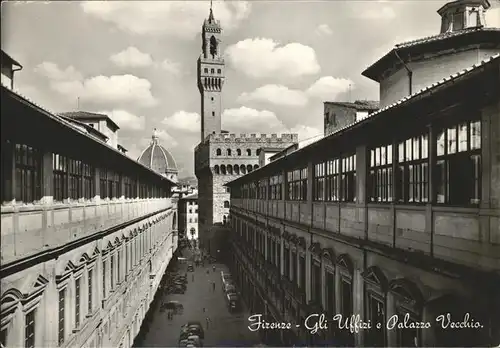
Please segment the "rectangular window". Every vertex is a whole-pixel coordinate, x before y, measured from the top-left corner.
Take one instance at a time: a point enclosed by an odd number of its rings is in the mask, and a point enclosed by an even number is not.
[[[59,291],[59,307],[58,311],[59,311],[58,333],[58,340],[60,346],[64,341],[65,339],[65,301],[66,289],[63,289]]]
[[[321,267],[318,263],[313,260],[312,262],[311,273],[312,281],[311,283],[312,287],[311,292],[312,301],[317,303],[321,303],[321,293],[322,289],[321,274]]]
[[[80,292],[80,286],[81,278],[79,278],[75,280],[75,326],[77,329],[80,325],[80,305],[81,301]]]
[[[307,199],[307,168],[303,168],[287,172],[287,183],[288,187],[287,194],[288,195],[287,199],[292,200],[303,201]]]
[[[282,176],[281,174],[270,177],[269,182],[269,196],[271,200],[281,200],[282,198],[282,189],[283,175]]]
[[[82,175],[83,173],[82,162],[78,160],[68,159],[68,163],[69,185],[69,197],[73,200],[77,200],[82,197],[82,185],[83,179]]]
[[[15,193],[15,199],[19,202],[30,203],[41,199],[41,160],[42,156],[40,152],[34,148],[26,145],[16,144],[15,149],[16,186]]]
[[[316,201],[323,201],[324,199],[325,187],[325,163],[319,163],[314,165],[314,171],[313,194],[313,200]]]
[[[370,150],[370,198],[371,202],[393,202],[393,172],[392,165],[393,161],[392,150],[392,145],[386,145]]]
[[[94,168],[88,164],[84,163],[82,164],[83,178],[83,198],[87,199],[91,199],[93,198],[95,194],[94,181]]]
[[[405,202],[410,203],[414,202],[418,203],[420,202],[424,203],[429,201],[429,167],[428,158],[429,148],[428,135],[425,134],[420,136],[411,138],[399,143],[397,150],[397,155],[398,163],[396,175],[397,192],[397,198],[399,202]]]
[[[372,294],[368,294],[367,303],[367,308],[369,319],[372,323],[385,323],[385,313],[384,302],[380,299],[378,297],[374,297]],[[385,325],[383,325],[379,328],[374,324],[371,329],[369,329],[367,336],[367,341],[370,346],[377,347],[386,347],[385,338]]]
[[[342,316],[347,318],[351,316],[352,314],[353,309],[352,296],[352,287],[351,283],[345,280],[341,280],[341,307],[342,305],[341,312]]]
[[[106,169],[104,168],[100,168],[99,171],[100,177],[99,175],[100,187],[100,198],[104,199],[109,197],[108,192],[108,182],[107,177],[108,173]]]
[[[346,157],[342,157],[341,166],[341,180],[340,185],[341,193],[340,198],[342,202],[356,202],[356,154]]]
[[[306,265],[305,258],[302,256],[299,257],[300,271],[300,287],[304,292],[306,289]]]
[[[107,173],[107,177],[108,193],[107,197],[111,199],[114,198],[120,198],[121,194],[120,179],[120,175],[117,173],[110,170],[108,170]]]
[[[110,290],[113,290],[114,288],[115,275],[114,264],[114,255],[111,255],[110,266]]]
[[[13,183],[12,179],[13,165],[13,157],[14,153],[13,146],[10,140],[3,140],[0,150],[1,152],[1,172],[2,184],[0,192],[1,192],[2,200],[1,202],[9,202],[13,200],[13,192],[12,187]]]
[[[436,142],[436,164],[435,168],[436,192],[436,203],[455,205],[478,205],[481,199],[481,121],[468,121],[448,128],[442,129],[437,133]]]
[[[267,180],[268,179],[262,179],[258,181],[258,185],[257,198],[260,199],[266,200],[267,199],[266,190],[267,185],[268,187]]]
[[[36,309],[34,309],[25,315],[25,348],[34,348],[35,346],[35,321]]]
[[[326,271],[326,281],[325,288],[326,292],[325,301],[326,299],[325,308],[330,316],[335,314],[335,297],[334,299],[335,291],[335,278],[333,273]]]
[[[326,200],[329,201],[338,202],[340,199],[340,159],[333,159],[326,162]]]
[[[93,271],[91,268],[88,272],[88,314],[91,314],[93,309]]]
[[[106,263],[105,259],[102,263],[102,273],[103,295],[103,299],[107,298],[106,297],[106,290],[107,292],[106,285],[106,280],[107,276],[106,271]]]
[[[58,154],[52,154],[53,162],[53,173],[54,191],[54,195],[53,199],[56,201],[62,201],[65,199],[69,198],[68,187],[68,177],[67,179],[68,165],[67,158]]]

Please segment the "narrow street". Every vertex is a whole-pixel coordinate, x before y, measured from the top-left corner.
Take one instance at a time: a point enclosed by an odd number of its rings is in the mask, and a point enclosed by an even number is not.
[[[221,280],[221,271],[228,272],[228,268],[222,264],[216,264],[216,272],[212,271],[212,264],[206,264],[205,267],[195,267],[194,272],[189,272],[186,294],[169,294],[163,293],[159,294],[159,300],[152,309],[150,324],[144,323],[139,336],[136,340],[134,347],[174,347],[178,346],[179,335],[181,326],[189,321],[198,321],[202,324],[205,331],[204,346],[218,347],[231,346],[251,346],[259,344],[260,340],[256,332],[252,332],[247,328],[249,315],[244,305],[242,310],[237,313],[230,313],[227,306]],[[167,301],[178,301],[184,305],[183,313],[174,315],[172,320],[168,319],[166,311],[160,312],[160,304]],[[181,274],[187,272],[188,263],[179,263],[177,271]],[[183,256],[189,258],[191,252],[185,248]],[[214,292],[212,288],[213,280],[217,284]],[[211,319],[207,329],[206,322],[207,317]]]

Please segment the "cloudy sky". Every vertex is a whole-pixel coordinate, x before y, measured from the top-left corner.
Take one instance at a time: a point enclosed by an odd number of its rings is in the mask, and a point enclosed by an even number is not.
[[[181,176],[193,175],[193,150],[200,138],[200,98],[196,83],[196,62],[201,50],[200,26],[209,13],[209,1],[175,1],[43,2],[2,2],[2,48],[25,67],[16,77],[16,87],[21,93],[52,112],[76,110],[78,97],[80,110],[108,113],[120,126],[119,141],[135,159],[151,140],[152,129],[156,127],[160,130],[161,143],[172,152],[177,161]],[[297,132],[303,141],[322,133],[323,101],[366,99],[378,100],[378,84],[361,76],[361,72],[388,51],[394,44],[439,33],[440,18],[436,12],[446,1],[371,1],[234,1],[214,2],[214,15],[223,25],[223,46],[227,68],[223,96],[223,128],[233,133],[268,133]],[[493,6],[487,14],[487,26],[500,26],[500,2],[491,0]]]

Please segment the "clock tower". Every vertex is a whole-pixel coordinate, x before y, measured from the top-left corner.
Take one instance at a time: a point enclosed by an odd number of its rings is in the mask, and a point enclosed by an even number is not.
[[[217,134],[221,133],[222,94],[222,89],[224,82],[224,60],[222,56],[221,46],[221,41],[222,29],[219,21],[214,19],[212,5],[211,3],[209,17],[204,22],[202,26],[202,51],[197,64],[197,82],[201,97],[201,142],[203,142],[208,135],[213,133]]]

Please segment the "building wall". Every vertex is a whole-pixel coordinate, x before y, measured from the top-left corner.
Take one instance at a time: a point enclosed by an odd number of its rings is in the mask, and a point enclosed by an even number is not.
[[[251,166],[252,170],[259,167],[259,159],[258,150],[263,147],[285,148],[298,141],[298,136],[285,134],[279,137],[275,134],[268,136],[264,133],[259,136],[255,134],[240,134],[237,138],[237,134],[216,134],[210,136],[207,141],[198,145],[195,151],[195,169],[199,184],[198,198],[199,202],[199,227],[200,239],[204,239],[204,235],[214,223],[224,223],[224,215],[228,220],[229,208],[224,208],[224,201],[230,201],[230,192],[223,185],[241,175],[241,168],[244,167],[245,174]],[[240,174],[236,174],[235,166],[238,166]],[[223,165],[226,170],[226,174],[222,174]],[[228,167],[231,167],[232,174],[229,174]],[[241,151],[239,156],[237,150]],[[250,150],[250,155],[246,152]]]
[[[187,228],[186,230],[186,234],[188,238],[188,239],[192,239],[197,240],[198,238],[198,207],[197,200],[190,200],[187,202],[187,206],[186,223]],[[191,229],[194,229],[194,234],[192,234]]]
[[[412,92],[414,93],[424,88],[429,86],[433,83],[451,75],[463,69],[468,68],[500,52],[500,47],[493,49],[482,49],[472,48],[459,52],[445,53],[424,59],[414,61],[407,63],[408,66],[413,73],[412,80]],[[409,91],[408,72],[402,67],[389,76],[380,81],[380,108],[387,106],[408,95]]]
[[[244,198],[231,198],[231,225],[236,233],[235,260],[243,266],[244,277],[251,278],[254,284],[260,283],[266,297],[263,302],[272,302],[276,312],[285,314],[278,321],[301,320],[311,313],[313,293],[311,265],[316,258],[321,268],[321,305],[324,310],[328,299],[335,302],[334,313],[341,313],[343,307],[341,286],[342,278],[350,284],[353,298],[352,312],[367,321],[367,296],[372,290],[380,294],[387,319],[398,313],[401,308],[396,288],[401,287],[414,294],[409,301],[415,304],[411,309],[423,322],[430,321],[435,326],[437,316],[448,312],[461,320],[467,312],[477,321],[488,323],[485,328],[456,332],[446,338],[438,329],[422,330],[419,335],[417,345],[422,346],[442,345],[453,340],[457,346],[487,342],[492,336],[499,340],[500,318],[491,308],[500,304],[496,279],[500,265],[499,219],[500,197],[500,148],[499,144],[500,104],[496,95],[495,101],[478,109],[482,126],[481,171],[482,192],[481,205],[474,207],[445,206],[428,203],[424,205],[368,203],[367,178],[370,149],[365,145],[356,146],[356,183],[357,197],[355,202],[339,202],[313,201],[313,159],[306,158],[301,164],[308,167],[308,192],[306,201],[263,200]],[[301,273],[299,269],[297,279],[292,279],[290,295],[286,295],[300,314],[294,317],[292,308],[286,308],[284,296],[274,294],[282,292],[281,286],[270,286],[273,282],[288,287],[290,274],[284,274],[284,261],[283,251],[286,245],[305,256],[305,288],[300,287]],[[265,234],[265,263],[259,263],[253,251],[255,247],[256,233]],[[270,266],[268,257],[269,239],[278,242],[278,262]],[[349,345],[363,346],[368,334],[364,329],[354,334]],[[398,346],[397,330],[387,330],[385,346]],[[330,292],[326,292],[325,269],[330,269],[334,274],[335,280]],[[269,283],[259,280],[267,277],[272,279]],[[281,191],[287,191],[285,182]],[[254,181],[264,178],[252,177]],[[276,172],[285,173],[284,168]]]
[[[356,109],[344,106],[336,105],[334,104],[324,103],[324,131],[325,135],[332,133],[355,122],[356,120]]]
[[[2,330],[7,330],[7,347],[15,347],[24,346],[25,313],[35,309],[35,347],[102,347],[111,346],[130,347],[134,338],[138,333],[143,319],[157,290],[161,278],[175,250],[176,243],[174,239],[175,225],[175,211],[169,210],[129,224],[125,227],[94,241],[79,246],[45,262],[39,263],[20,272],[2,278]],[[59,344],[60,317],[59,294],[65,289],[64,304],[64,342]],[[76,324],[76,279],[80,279],[80,325]],[[117,266],[111,275],[110,268],[111,256]],[[103,263],[106,263],[106,274],[103,274]],[[89,271],[92,271],[92,279],[89,283]]]

